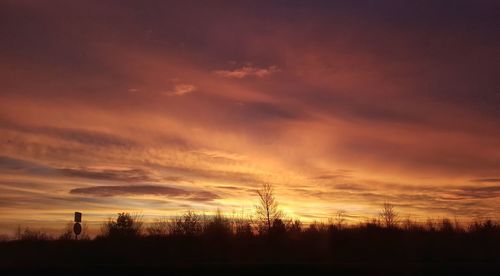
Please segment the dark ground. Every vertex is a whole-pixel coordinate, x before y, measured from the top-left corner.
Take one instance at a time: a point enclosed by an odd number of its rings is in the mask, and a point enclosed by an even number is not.
[[[191,213],[167,227],[153,228],[142,231],[131,217],[123,214],[114,222],[108,223],[102,235],[94,239],[75,240],[67,233],[56,239],[35,231],[26,230],[18,235],[17,240],[0,242],[0,265],[1,275],[31,274],[36,275],[145,275],[194,274],[223,275],[294,274],[309,275],[344,274],[397,275],[500,275],[500,225],[491,221],[473,223],[466,228],[454,226],[448,219],[437,225],[421,225],[409,223],[405,226],[383,226],[378,223],[369,223],[346,227],[322,224],[313,224],[306,228],[291,223],[287,224],[277,220],[267,232],[256,233],[249,227],[233,227],[229,221],[219,215],[201,227]]]
[[[147,237],[124,239],[105,238],[85,241],[13,241],[0,243],[0,269],[3,275],[31,274],[36,275],[133,275],[211,274],[220,275],[296,274],[309,275],[328,274],[415,275],[442,274],[451,275],[500,275],[500,245],[498,236],[476,235],[469,233],[413,233],[397,230],[391,231],[378,229],[376,233],[366,232],[328,232],[302,233],[295,236],[288,234],[277,237],[261,237],[207,236],[187,237],[183,236]]]
[[[486,263],[352,263],[320,264],[316,263],[304,264],[224,264],[220,263],[199,264],[177,264],[155,265],[128,265],[124,264],[108,265],[43,265],[15,267],[6,266],[1,268],[2,275],[168,275],[189,274],[198,275],[202,274],[215,275],[286,275],[325,275],[329,274],[340,275],[434,275],[500,275],[500,264]]]

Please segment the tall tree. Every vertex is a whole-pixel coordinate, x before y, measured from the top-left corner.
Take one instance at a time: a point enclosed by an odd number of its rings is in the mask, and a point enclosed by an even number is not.
[[[257,192],[259,198],[259,202],[256,206],[256,213],[261,227],[264,226],[263,228],[269,233],[272,227],[275,220],[281,220],[282,216],[282,212],[279,209],[279,205],[275,198],[274,194],[274,190],[271,184],[265,182]]]
[[[392,203],[384,203],[383,208],[380,214],[380,216],[384,223],[387,228],[392,228],[396,226],[398,222],[399,218],[398,214],[395,210],[394,205],[390,204]]]

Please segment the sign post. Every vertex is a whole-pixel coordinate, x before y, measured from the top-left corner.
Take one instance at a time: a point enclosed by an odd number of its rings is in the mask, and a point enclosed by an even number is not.
[[[82,213],[80,212],[75,212],[74,217],[74,221],[75,223],[73,227],[73,230],[75,234],[75,239],[78,240],[78,235],[81,233],[82,229],[81,225]]]

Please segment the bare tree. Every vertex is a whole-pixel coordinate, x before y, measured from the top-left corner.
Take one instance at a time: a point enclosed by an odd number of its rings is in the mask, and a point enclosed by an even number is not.
[[[339,230],[340,228],[341,230],[342,226],[346,220],[347,212],[345,210],[341,209],[339,210],[338,210],[335,216],[335,221],[338,228]]]
[[[384,202],[383,208],[380,214],[380,216],[382,220],[387,228],[391,228],[395,227],[398,222],[399,216],[394,207],[395,206],[390,203],[386,202],[385,204]]]
[[[260,226],[264,226],[263,228],[269,233],[275,220],[281,220],[282,216],[282,212],[279,209],[278,203],[275,198],[274,194],[274,190],[271,184],[265,183],[257,192],[259,199],[259,203],[256,207],[256,211],[257,217],[260,223]]]

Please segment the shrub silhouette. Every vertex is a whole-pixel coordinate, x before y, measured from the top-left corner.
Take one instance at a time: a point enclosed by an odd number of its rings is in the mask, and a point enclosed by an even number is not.
[[[443,219],[442,219],[439,230],[442,232],[449,233],[449,234],[453,233],[459,229],[456,229],[450,219],[445,218]]]
[[[214,239],[220,239],[229,237],[232,233],[232,230],[230,221],[218,210],[214,216],[213,215],[212,219],[207,222],[203,230],[204,234]]]
[[[171,233],[170,232],[170,225],[168,220],[164,219],[158,219],[150,224],[146,229],[146,233],[147,232],[149,236],[153,236],[162,237],[166,236]]]
[[[287,231],[286,226],[282,219],[276,218],[273,221],[272,226],[269,233],[271,237],[276,239],[277,238],[284,236],[286,232]]]
[[[248,219],[226,217],[219,211],[213,216],[202,216],[190,211],[181,216],[170,220],[162,219],[146,228],[145,234],[141,235],[142,223],[127,213],[120,213],[116,219],[105,224],[103,235],[93,240],[83,241],[53,240],[42,232],[19,228],[17,237],[19,241],[0,241],[0,264],[17,265],[35,264],[50,265],[127,265],[131,264],[161,266],[184,264],[240,264],[244,263],[257,264],[349,264],[366,266],[388,263],[395,264],[419,263],[426,264],[498,264],[500,260],[498,249],[500,245],[500,226],[492,220],[472,222],[468,227],[457,227],[457,223],[447,219],[429,223],[420,223],[409,220],[403,224],[387,228],[385,223],[375,219],[364,223],[350,224],[339,227],[333,219],[329,223],[315,222],[304,225],[299,221],[277,219],[273,221],[271,231],[259,233],[252,225],[252,221]],[[120,238],[119,242],[115,242],[114,238]]]
[[[61,233],[57,238],[59,240],[64,241],[73,240],[75,239],[75,235],[73,231],[73,227],[74,223],[72,222],[68,222],[65,227]],[[78,236],[78,240],[90,240],[90,237],[88,233],[88,226],[85,222],[82,225],[82,231]]]
[[[291,219],[287,221],[285,225],[286,229],[286,232],[291,236],[297,237],[302,231],[302,223],[299,219],[295,219],[293,220]]]
[[[73,223],[69,222],[66,226],[62,233],[59,235],[58,240],[65,240],[63,241],[71,240],[75,239],[75,236],[73,230]]]
[[[52,237],[48,234],[40,230],[34,230],[28,227],[27,226],[24,230],[19,226],[17,229],[16,234],[16,238],[17,240],[26,241],[45,241],[52,240]]]
[[[475,221],[468,226],[469,233],[470,232],[476,234],[482,234],[486,235],[493,234],[497,232],[500,232],[500,224],[496,223],[489,219],[482,222],[478,221]]]
[[[233,226],[233,231],[237,237],[247,239],[253,237],[254,233],[252,228],[252,224],[250,220],[246,219],[238,218],[240,219],[234,219],[232,224]]]
[[[335,223],[336,225],[339,229],[342,228],[342,227],[346,220],[347,212],[345,210],[341,209],[342,210],[338,210],[335,215]]]
[[[173,235],[192,236],[196,236],[201,234],[202,230],[201,217],[194,212],[188,210],[183,216],[175,218],[173,220],[171,223],[171,232]]]
[[[110,238],[131,238],[140,237],[142,230],[142,223],[137,216],[133,216],[128,213],[123,212],[118,214],[116,221],[110,220],[104,224],[101,230],[102,232],[102,236]]]
[[[259,194],[260,206],[256,209],[261,211],[256,220],[240,217],[228,217],[218,210],[213,216],[200,215],[192,211],[171,219],[159,219],[147,225],[143,234],[143,222],[137,217],[124,212],[119,213],[115,220],[110,220],[103,225],[101,236],[93,240],[83,241],[73,241],[70,222],[56,241],[41,231],[17,228],[16,241],[0,241],[0,265],[20,265],[31,264],[54,265],[125,265],[135,264],[142,267],[150,264],[154,266],[204,264],[295,264],[350,264],[367,266],[388,263],[404,263],[455,264],[459,263],[488,264],[500,264],[500,225],[492,220],[476,221],[464,227],[456,220],[444,219],[422,223],[411,221],[409,217],[399,224],[399,217],[392,205],[385,203],[379,218],[356,224],[345,224],[342,216],[323,222],[314,222],[303,225],[299,220],[285,219],[279,210],[270,185],[265,185]]]

